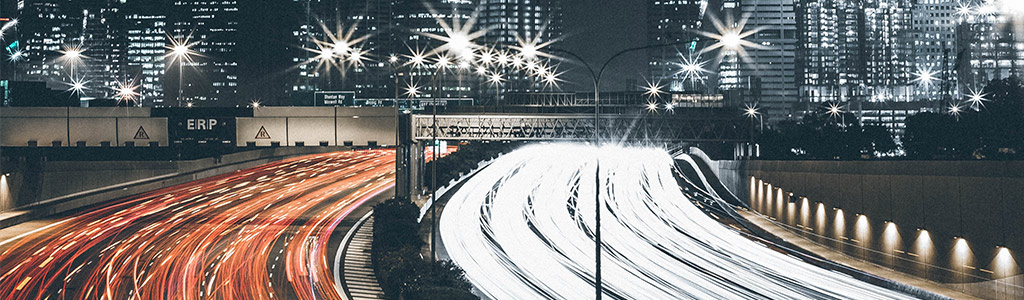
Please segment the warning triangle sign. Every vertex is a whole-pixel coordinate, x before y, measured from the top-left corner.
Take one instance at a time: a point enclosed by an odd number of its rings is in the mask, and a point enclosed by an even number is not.
[[[149,135],[147,133],[144,129],[143,126],[140,126],[135,135],[133,139],[150,139]]]
[[[264,126],[261,126],[261,127],[255,137],[255,139],[271,139],[270,135],[269,134],[266,130]]]

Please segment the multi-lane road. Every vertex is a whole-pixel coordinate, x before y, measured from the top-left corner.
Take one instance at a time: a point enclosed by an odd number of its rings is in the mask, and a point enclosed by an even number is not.
[[[163,189],[117,201],[62,219],[51,225],[4,244],[0,257],[0,295],[7,299],[337,299],[340,295],[329,245],[333,233],[341,220],[360,205],[381,195],[394,185],[394,150],[365,150],[305,156]]]
[[[602,279],[605,297],[612,299],[902,299],[914,297],[854,279],[847,275],[817,267],[753,241],[713,219],[693,204],[681,190],[673,173],[674,161],[665,150],[556,144],[526,147],[501,157],[469,180],[450,199],[442,214],[439,227],[441,239],[450,258],[465,270],[469,279],[485,296],[496,299],[589,299],[594,297],[594,213],[595,173],[600,172],[602,221]]]

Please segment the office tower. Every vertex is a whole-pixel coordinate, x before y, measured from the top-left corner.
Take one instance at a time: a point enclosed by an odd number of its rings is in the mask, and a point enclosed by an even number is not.
[[[487,29],[486,34],[476,43],[497,49],[511,49],[519,47],[521,43],[528,45],[541,45],[555,41],[561,37],[563,29],[562,20],[562,0],[480,0],[478,19],[476,29]],[[556,87],[544,85],[541,81],[531,77],[524,71],[517,71],[505,70],[503,76],[506,81],[502,87],[502,92],[534,92]],[[499,95],[494,84],[487,84],[482,76],[476,76],[480,93],[477,97],[484,99],[490,99]],[[555,66],[546,66],[552,69]]]
[[[923,100],[939,100],[953,97],[957,91],[955,63],[957,58],[956,48],[956,32],[957,22],[956,11],[958,4],[956,0],[918,0],[913,7],[913,49],[914,53],[912,74],[920,83],[920,88],[915,89],[914,99]],[[871,100],[884,101],[889,99],[882,98]],[[929,80],[933,82],[920,82]]]
[[[812,103],[816,102],[879,101],[883,100],[902,101],[911,101],[916,88],[912,76],[915,69],[912,61],[914,57],[912,38],[912,13],[910,0],[845,1],[841,0],[795,0],[798,27],[797,40],[796,80],[799,87],[799,98],[801,102]]]
[[[134,78],[124,72],[126,67],[125,52],[124,20],[119,10],[118,2],[111,0],[86,0],[73,2],[75,11],[81,11],[81,21],[76,30],[77,34],[71,37],[71,44],[81,47],[83,57],[81,65],[75,70],[74,81],[83,81],[84,89],[83,96],[90,98],[110,99],[117,97],[117,88],[120,82],[131,82]]]
[[[743,102],[760,107],[766,121],[775,121],[791,117],[796,101],[796,85],[794,80],[797,34],[793,0],[724,0],[720,9],[723,22],[726,28],[735,28],[742,30],[743,34],[752,33],[744,39],[757,46],[726,45],[720,49],[725,52],[718,67],[719,78],[718,87],[729,98],[740,98]],[[742,51],[730,48],[742,47]]]
[[[166,73],[165,95],[174,100],[169,102],[177,106],[183,106],[190,102],[200,103],[204,106],[225,106],[239,103],[244,99],[238,99],[238,58],[237,40],[241,38],[238,32],[240,15],[237,2],[233,0],[214,1],[196,0],[175,0],[172,4],[167,30],[175,41],[187,41],[194,44],[190,49],[197,54],[192,55],[192,62],[186,61],[183,67],[182,82],[180,90],[177,80],[179,68],[169,65]]]
[[[135,79],[139,87],[139,100],[142,105],[160,107],[177,105],[172,101],[166,101],[164,93],[164,75],[167,62],[164,57],[168,52],[167,27],[166,5],[159,2],[143,1],[129,1],[123,9],[125,37],[127,41],[125,54],[126,72],[130,77]]]
[[[683,64],[703,61],[705,58],[701,57],[699,43],[710,40],[696,33],[702,29],[704,17],[708,6],[708,0],[681,1],[647,0],[647,34],[648,44],[654,45],[667,44],[675,44],[675,46],[654,48],[647,51],[648,57],[648,80],[654,83],[658,83],[669,91],[675,92],[684,91],[707,92],[703,79],[692,77],[701,76],[705,74],[688,74],[683,70]]]
[[[1021,18],[1005,15],[992,2],[979,0],[969,1],[965,0],[962,4],[965,9],[957,12],[957,43],[956,58],[958,63],[956,69],[962,93],[968,93],[972,90],[980,92],[991,80],[1024,75],[1024,39],[1019,38],[1021,33],[1017,24],[1013,23]]]
[[[67,0],[28,0],[18,3],[17,8],[18,27],[16,33],[7,39],[19,42],[16,46],[11,48],[16,49],[21,53],[14,64],[17,74],[16,79],[24,81],[43,81],[52,87],[62,86],[70,77],[69,70],[56,60],[62,49],[77,34],[71,31],[76,23],[80,23],[81,11],[76,14],[70,14],[72,1]]]
[[[296,52],[292,60],[296,67],[292,75],[289,93],[294,97],[311,97],[314,91],[350,91],[362,98],[389,98],[394,96],[392,66],[388,60],[389,55],[406,49],[394,49],[393,1],[377,1],[369,0],[338,2],[311,0],[301,0],[303,14],[298,29],[293,32],[294,39],[303,45],[302,51]],[[329,63],[318,57],[320,50],[332,51],[333,44],[342,41],[352,43],[344,55],[335,55]],[[354,60],[348,53],[358,52],[360,59]]]
[[[409,49],[429,52],[433,49],[444,46],[444,42],[428,37],[423,34],[432,34],[445,37],[446,33],[438,21],[441,20],[450,25],[457,22],[462,26],[469,22],[477,8],[475,1],[461,0],[457,1],[437,0],[422,1],[418,0],[399,0],[395,2],[394,15],[394,25],[401,30],[395,30],[395,49],[399,49],[402,53],[408,55]],[[476,83],[472,81],[471,72],[458,68],[458,62],[451,61],[446,72],[441,73],[437,72],[436,55],[432,55],[424,66],[408,70],[407,75],[399,79],[401,85],[413,85],[421,87],[419,96],[429,98],[435,97],[444,98],[469,98],[474,94]],[[471,31],[479,30],[479,26]]]

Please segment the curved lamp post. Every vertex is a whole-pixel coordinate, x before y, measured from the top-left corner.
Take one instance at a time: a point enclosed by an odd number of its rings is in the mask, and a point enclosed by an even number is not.
[[[595,70],[588,62],[575,53],[567,50],[555,48],[547,48],[552,52],[559,52],[570,56],[584,66],[590,74],[592,80],[594,91],[594,130],[593,139],[595,146],[599,146],[600,138],[600,81],[605,71],[612,61],[627,53],[642,50],[679,45],[690,42],[678,42],[666,44],[657,44],[625,49],[616,53],[609,58],[602,64],[600,69]],[[595,178],[595,299],[601,299],[603,293],[601,277],[601,225],[600,178],[599,160],[596,165]]]

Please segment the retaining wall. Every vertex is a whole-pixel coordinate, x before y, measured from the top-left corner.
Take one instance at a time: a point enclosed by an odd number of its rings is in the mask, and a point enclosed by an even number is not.
[[[755,210],[786,225],[819,243],[848,254],[908,273],[944,283],[955,283],[954,287],[968,293],[989,298],[1024,298],[1024,276],[1020,276],[1020,251],[1024,251],[1024,162],[983,161],[716,161],[711,163],[724,183]]]

